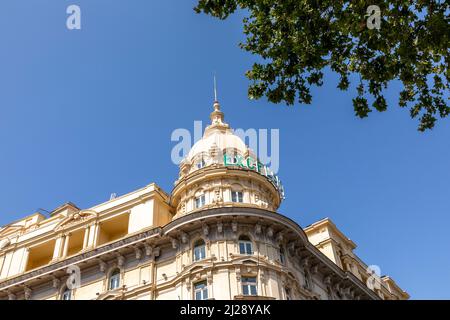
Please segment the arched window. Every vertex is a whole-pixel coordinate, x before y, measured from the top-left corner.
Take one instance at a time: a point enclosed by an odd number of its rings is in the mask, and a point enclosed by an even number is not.
[[[239,250],[240,254],[244,254],[251,255],[253,254],[253,250],[252,243],[248,236],[240,236],[239,239]]]
[[[64,289],[62,291],[61,296],[61,300],[71,300],[72,296],[72,294],[71,290],[66,287],[64,287]]]
[[[285,264],[285,252],[283,246],[280,246],[279,250],[280,262],[281,264]]]
[[[110,290],[114,290],[120,287],[120,271],[117,267],[110,275],[108,283],[108,289]]]
[[[193,259],[194,261],[198,261],[206,258],[206,252],[205,243],[203,240],[199,240],[195,242],[194,246],[193,255]]]

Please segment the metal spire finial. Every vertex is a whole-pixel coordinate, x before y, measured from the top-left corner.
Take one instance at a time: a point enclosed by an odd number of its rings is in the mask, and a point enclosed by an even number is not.
[[[217,87],[216,80],[216,76],[214,73],[214,102],[218,102],[217,97]]]

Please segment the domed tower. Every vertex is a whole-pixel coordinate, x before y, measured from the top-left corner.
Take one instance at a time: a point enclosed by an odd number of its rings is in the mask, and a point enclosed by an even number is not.
[[[259,162],[254,152],[245,145],[241,138],[234,134],[232,129],[224,120],[224,113],[221,111],[219,101],[214,101],[214,110],[210,115],[211,123],[205,130],[202,139],[195,143],[185,159],[181,162],[179,176],[172,193],[172,204],[176,211],[174,219],[201,210],[220,207],[251,207],[274,211],[278,209],[283,198],[281,186],[278,179],[270,170]]]

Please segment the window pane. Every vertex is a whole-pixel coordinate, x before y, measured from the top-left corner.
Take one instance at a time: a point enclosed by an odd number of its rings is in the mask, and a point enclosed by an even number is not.
[[[250,277],[252,278],[247,278],[247,281],[251,283],[256,283],[256,278],[254,277]]]
[[[245,244],[242,242],[240,242],[239,245],[240,250],[240,254],[245,254]]]
[[[208,292],[206,282],[202,282],[194,284],[195,299],[198,300],[203,300],[208,298]]]
[[[196,261],[200,259],[199,257],[199,253],[197,248],[195,248],[194,251],[194,260]]]
[[[247,249],[246,253],[248,254],[252,254],[252,247],[251,243],[246,243],[246,251]]]
[[[251,290],[251,294],[253,295],[257,295],[257,293],[256,286],[254,285],[252,285],[250,286]]]
[[[115,274],[111,276],[110,281],[110,289],[112,290],[118,288],[120,284],[120,276],[119,274]]]
[[[247,285],[243,285],[243,289],[242,287],[243,291],[243,295],[249,295],[248,286]]]
[[[201,246],[196,246],[194,249],[194,261],[200,260],[205,258],[206,256],[206,250],[204,245],[199,245]]]

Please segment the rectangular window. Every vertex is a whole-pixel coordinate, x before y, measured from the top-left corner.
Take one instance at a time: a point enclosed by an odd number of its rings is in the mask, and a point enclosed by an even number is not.
[[[198,261],[204,259],[205,259],[206,255],[205,245],[202,245],[194,247],[194,261]]]
[[[194,286],[194,292],[195,300],[204,300],[208,299],[208,292],[206,280],[198,283],[197,282]]]
[[[231,194],[232,198],[232,202],[237,202],[242,203],[243,201],[243,192],[237,191],[232,191]]]
[[[244,254],[251,255],[253,254],[252,245],[253,244],[249,241],[241,241],[243,240],[239,241],[239,248],[240,254]]]
[[[195,200],[195,208],[200,208],[204,206],[205,204],[205,195],[202,195],[198,197]]]
[[[257,294],[256,277],[243,277],[242,280],[242,294],[248,296],[256,296]]]

